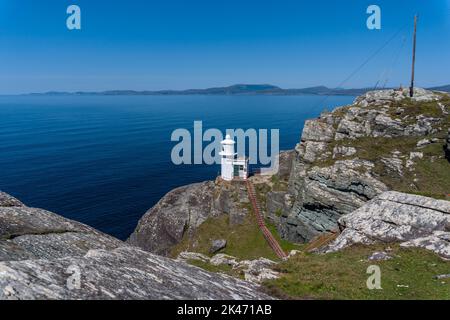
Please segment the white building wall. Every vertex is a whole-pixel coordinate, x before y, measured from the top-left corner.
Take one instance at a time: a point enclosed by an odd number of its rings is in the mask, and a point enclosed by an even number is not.
[[[233,164],[233,158],[223,157],[222,156],[221,167],[221,175],[222,179],[229,181],[233,180],[234,171]]]

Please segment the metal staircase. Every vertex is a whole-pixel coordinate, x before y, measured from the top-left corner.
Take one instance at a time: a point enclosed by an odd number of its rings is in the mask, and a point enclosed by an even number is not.
[[[252,182],[246,179],[246,182],[248,197],[252,205],[253,209],[258,225],[264,236],[269,245],[273,250],[279,258],[283,259],[287,258],[287,256],[276,239],[273,236],[266,226],[263,218],[261,214],[261,209],[256,197],[254,186]]]

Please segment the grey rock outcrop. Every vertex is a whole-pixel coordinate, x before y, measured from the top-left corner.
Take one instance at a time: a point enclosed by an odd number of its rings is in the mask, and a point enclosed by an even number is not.
[[[141,218],[136,229],[127,241],[131,244],[137,246],[147,251],[163,255],[167,255],[172,247],[180,242],[184,236],[191,236],[199,226],[209,218],[217,217],[223,214],[228,214],[231,225],[241,223],[249,211],[242,204],[248,203],[245,184],[237,182],[229,183],[221,181],[219,182],[208,181],[206,182],[198,183],[185,186],[172,190],[167,194],[152,208]]]
[[[376,162],[360,159],[357,153],[365,151],[356,143],[362,139],[375,138],[415,137],[419,140],[425,136],[436,132],[444,117],[420,115],[399,106],[410,103],[407,90],[380,90],[367,93],[355,99],[352,105],[337,108],[332,112],[322,113],[318,119],[306,120],[300,143],[296,147],[289,183],[289,193],[295,201],[290,208],[283,208],[280,230],[283,238],[297,242],[306,242],[323,232],[335,231],[338,227],[338,219],[342,216],[350,213],[389,188],[381,180],[377,171],[382,167],[386,174],[401,180],[406,169],[413,170],[414,162],[408,155],[394,150],[391,154],[385,155]],[[437,105],[442,96],[416,87],[413,102],[436,102],[436,115],[441,111]]]
[[[379,261],[388,260],[392,259],[392,256],[391,256],[387,253],[383,251],[379,252],[376,252],[372,253],[372,255],[367,259],[370,261]]]
[[[125,243],[78,222],[72,221],[45,210],[27,207],[12,197],[0,192],[0,299],[179,299],[264,299],[271,298],[259,291],[259,287],[253,284],[223,275],[213,274],[181,262],[152,254],[130,246]],[[74,276],[79,276],[79,280],[74,280]]]
[[[450,258],[450,201],[438,200],[426,197],[391,191],[381,194],[353,212],[340,218],[339,223],[342,233],[327,247],[322,251],[327,252],[337,251],[357,243],[367,244],[380,243],[401,242],[403,246],[410,246],[423,247],[433,251],[445,258]]]
[[[227,244],[227,241],[224,239],[216,239],[211,242],[210,253],[215,253],[225,248]]]
[[[91,250],[86,255],[79,257],[69,257],[51,260],[8,261],[0,263],[0,299],[152,299],[266,299],[270,297],[258,291],[258,286],[228,276],[210,273],[183,263],[159,256],[154,255],[132,247],[122,247],[114,250]],[[68,279],[77,268],[80,276],[80,287],[67,285]]]
[[[447,139],[446,137],[445,152],[446,157],[450,162],[450,127],[448,130]]]
[[[13,197],[5,193],[0,191],[0,207],[14,207],[23,206],[23,205],[20,201]]]
[[[281,151],[279,155],[279,169],[277,174],[279,178],[284,179],[288,179],[292,168],[292,164],[295,154],[294,150],[290,150],[286,151]]]
[[[280,275],[280,273],[272,269],[277,263],[271,260],[265,258],[261,258],[253,260],[244,260],[240,261],[235,257],[224,254],[217,254],[210,258],[201,254],[190,252],[181,252],[177,259],[182,261],[193,260],[197,260],[203,262],[208,262],[214,266],[218,266],[225,265],[231,267],[236,272],[240,273],[244,276],[245,280],[256,283],[260,283],[266,280],[277,279]]]
[[[117,248],[124,245],[124,243],[110,236],[104,234],[92,228],[80,223],[66,219],[60,216],[42,209],[30,208],[25,206],[10,196],[7,201],[2,203],[8,206],[0,206],[0,261],[17,260],[42,259],[49,259],[60,258],[68,256],[82,256],[92,249],[105,249],[109,250]],[[20,204],[20,206],[10,206],[11,203]]]
[[[294,189],[296,201],[290,213],[282,216],[282,225],[280,232],[284,238],[294,241],[306,242],[322,232],[334,232],[338,227],[337,220],[343,215],[353,211],[380,193],[388,189],[385,185],[374,177],[371,172],[373,166],[371,162],[360,160],[340,160],[330,167],[309,167],[293,173],[291,177],[291,185]],[[302,167],[303,163],[299,161],[298,166]]]

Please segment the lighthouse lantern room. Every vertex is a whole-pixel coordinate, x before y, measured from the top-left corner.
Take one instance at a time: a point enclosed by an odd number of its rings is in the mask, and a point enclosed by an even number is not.
[[[222,147],[222,151],[220,152],[221,158],[221,178],[227,181],[230,181],[236,178],[247,179],[248,175],[248,158],[244,157],[240,157],[236,159],[236,155],[234,146],[236,142],[232,139],[231,139],[230,135],[226,135],[225,139],[221,143]]]

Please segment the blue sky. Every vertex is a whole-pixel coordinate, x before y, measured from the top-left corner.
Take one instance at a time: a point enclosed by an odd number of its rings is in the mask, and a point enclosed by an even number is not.
[[[377,56],[355,76],[342,86],[347,87],[374,86],[377,81],[389,80],[388,85],[408,85],[410,70],[412,19],[415,12],[420,14],[419,21],[417,63],[417,85],[432,86],[450,83],[450,0],[332,0],[298,1],[276,0],[206,0],[123,1],[89,0],[0,0],[0,94],[25,92],[130,89],[142,90],[200,88],[238,83],[270,83],[286,88],[295,88],[319,85],[336,87],[371,54],[400,29],[399,35]],[[82,30],[70,31],[66,28],[66,8],[72,4],[80,5],[82,16]],[[378,4],[382,10],[382,30],[368,30],[366,26],[366,8],[371,4]]]

